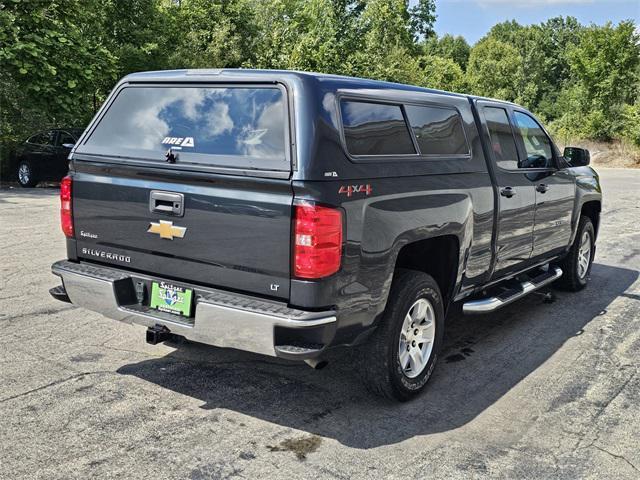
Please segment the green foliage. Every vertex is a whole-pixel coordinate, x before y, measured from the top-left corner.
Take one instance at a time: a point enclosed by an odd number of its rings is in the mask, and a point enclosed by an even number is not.
[[[131,72],[164,68],[168,66],[165,54],[170,46],[171,35],[166,34],[172,32],[171,17],[160,0],[104,0],[101,4],[103,9],[94,9],[94,12],[98,11],[102,14],[94,22],[88,23],[87,27],[98,30],[94,33],[100,36],[104,45],[111,53],[116,61],[116,78],[120,78]],[[103,91],[112,87],[107,82],[112,80],[107,78],[105,84],[101,85]],[[81,14],[86,13],[82,9]]]
[[[557,108],[557,97],[566,85],[569,75],[566,51],[577,42],[581,28],[576,19],[571,17],[555,17],[539,25],[523,26],[514,21],[503,22],[494,26],[481,42],[492,39],[505,43],[515,48],[519,56],[520,68],[514,78],[515,93],[513,100],[526,106],[544,118],[555,118],[560,113]]]
[[[459,65],[462,70],[466,70],[467,64],[469,59],[471,48],[465,39],[461,36],[454,36],[446,34],[440,38],[434,36],[430,38],[425,42],[424,47],[425,54],[433,56],[438,56],[452,60]]]
[[[341,72],[342,54],[347,48],[348,43],[353,40],[344,36],[344,22],[349,22],[345,3],[334,3],[323,0],[310,0],[304,9],[300,12],[298,33],[297,40],[292,46],[286,67],[307,71],[326,72]]]
[[[101,85],[113,84],[116,78],[116,59],[89,27],[90,23],[102,21],[99,12],[101,8],[98,0],[77,0],[25,2],[16,0],[5,0],[0,3],[0,106],[0,160],[4,166],[8,152],[15,143],[42,126],[55,124],[85,125],[93,113],[92,105],[101,101],[106,91]],[[86,7],[87,14],[80,12]]]
[[[578,43],[580,32],[582,28],[576,19],[572,17],[555,17],[539,25],[541,42],[539,47],[543,62],[543,68],[538,68],[541,72],[540,79],[542,83],[541,92],[536,104],[529,106],[543,116],[549,118],[556,118],[562,115],[563,111],[559,108],[558,98],[570,83],[570,73],[567,52]],[[534,63],[530,68],[536,68]],[[532,48],[536,48],[535,44]]]
[[[118,79],[130,72],[171,68],[212,68],[235,67],[293,69],[360,76],[499,98],[523,104],[549,123],[550,129],[565,138],[576,137],[603,139],[624,138],[640,146],[640,39],[633,21],[597,26],[583,26],[573,17],[555,17],[537,25],[524,26],[512,21],[497,24],[472,48],[462,36],[445,35],[439,38],[433,33],[437,10],[434,0],[316,0],[0,0],[0,159],[5,166],[9,147],[33,132],[49,126],[85,125]]]
[[[515,101],[521,92],[519,87],[522,83],[523,74],[522,67],[522,58],[517,49],[509,43],[490,37],[482,40],[472,49],[467,70],[468,81],[472,92],[476,94],[511,101]]]
[[[450,91],[463,91],[467,90],[467,84],[464,72],[460,65],[450,58],[434,55],[432,56],[424,56],[422,60],[424,64],[423,70],[424,75],[420,84],[426,87]]]
[[[436,14],[435,16],[436,6],[434,0],[418,0],[417,4],[410,9],[411,24],[411,28],[414,35],[414,40],[417,40],[421,38],[426,39],[435,36],[434,24],[436,20]]]
[[[483,39],[473,47],[466,74],[472,91],[479,94],[510,100],[524,105],[550,123],[550,128],[564,138],[577,137],[607,140],[624,137],[635,141],[637,132],[634,121],[637,110],[634,104],[640,95],[640,39],[635,30],[637,26],[631,21],[624,21],[616,26],[611,25],[583,27],[572,17],[556,17],[539,25],[523,26],[514,21],[496,24]]]
[[[166,35],[173,40],[167,51],[167,64],[174,68],[220,68],[237,66],[251,57],[253,49],[252,35],[253,25],[253,12],[246,2],[235,0],[183,0],[178,4],[171,5],[165,10],[166,22]]]
[[[40,117],[46,122],[67,122],[81,119],[85,121],[92,113],[91,106],[94,94],[100,94],[95,86],[106,80],[111,84],[116,77],[116,59],[88,27],[88,22],[97,22],[101,20],[97,14],[81,15],[79,0],[25,2],[11,0],[3,3],[0,12],[0,68],[4,74],[0,77],[2,93],[2,137],[12,134],[6,131],[24,115]],[[85,0],[83,5],[91,11],[99,5],[98,1]]]
[[[614,27],[610,24],[600,27],[590,26],[581,32],[579,43],[569,50],[568,55],[569,67],[573,81],[571,88],[575,91],[575,101],[572,106],[585,117],[583,131],[587,136],[599,139],[609,140],[619,135],[626,128],[621,120],[624,106],[632,103],[639,96],[640,38],[636,33],[634,22],[626,21]]]
[[[353,43],[355,39],[353,23],[354,19],[353,11],[358,12],[363,8],[354,1],[309,0],[304,2],[292,0],[255,0],[252,6],[256,21],[255,28],[256,34],[254,58],[245,61],[245,66],[260,68],[294,69],[338,73],[345,73],[349,69],[344,59],[347,53],[354,50]]]
[[[419,65],[413,53],[415,47],[412,26],[412,18],[407,8],[407,2],[403,0],[369,0],[354,25],[361,39],[355,51],[351,53],[349,61],[352,67],[351,74],[377,79],[397,82],[416,83],[419,78]]]
[[[640,147],[640,102],[633,105],[624,105],[622,114],[623,118],[622,137],[630,141],[636,146]]]
[[[383,80],[410,83],[419,83],[422,75],[416,53],[417,49],[416,38],[431,34],[435,17],[432,0],[422,1],[410,10],[406,0],[255,0],[252,4],[255,19],[256,35],[254,57],[245,61],[245,67],[294,69],[361,76]]]

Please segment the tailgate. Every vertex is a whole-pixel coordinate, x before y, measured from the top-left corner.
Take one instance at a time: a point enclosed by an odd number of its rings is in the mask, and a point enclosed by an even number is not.
[[[73,178],[73,207],[78,256],[105,264],[117,265],[169,279],[174,279],[288,299],[289,289],[292,192],[289,180],[229,177],[221,175],[207,180],[176,183],[161,181],[151,173],[138,172],[135,178],[114,175],[114,169],[105,167],[101,175],[99,167],[89,174],[82,162],[76,162],[76,171]],[[174,199],[181,203],[182,214],[171,214],[160,211],[175,206]],[[168,206],[166,198],[172,199]]]
[[[286,88],[278,84],[224,84],[174,83],[170,85],[125,82],[115,89],[73,152],[73,207],[78,256],[103,263],[114,264],[163,277],[288,299],[289,289],[292,195],[289,120]]]

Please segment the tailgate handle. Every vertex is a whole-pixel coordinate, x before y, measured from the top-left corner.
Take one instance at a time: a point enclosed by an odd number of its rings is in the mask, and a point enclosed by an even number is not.
[[[150,194],[149,207],[151,212],[160,213],[177,216],[183,216],[184,212],[184,194],[153,190]]]

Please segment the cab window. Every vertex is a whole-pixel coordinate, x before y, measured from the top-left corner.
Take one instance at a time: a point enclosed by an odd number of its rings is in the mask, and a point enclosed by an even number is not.
[[[341,112],[347,149],[351,155],[362,156],[396,155],[417,154],[401,109],[400,105],[382,104],[370,102],[346,100],[341,102]]]
[[[407,105],[405,108],[409,122],[417,140],[420,154],[425,155],[465,155],[469,153],[469,149],[463,129],[461,117],[457,111],[453,109],[439,107]]]
[[[554,165],[551,142],[539,124],[530,116],[524,113],[515,111],[514,116],[516,125],[517,135],[522,142],[526,156],[519,164],[519,168],[550,168]]]

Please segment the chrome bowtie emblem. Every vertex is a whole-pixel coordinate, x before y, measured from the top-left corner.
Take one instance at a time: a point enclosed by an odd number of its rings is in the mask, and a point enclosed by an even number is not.
[[[186,227],[174,226],[171,221],[160,220],[159,223],[151,222],[147,231],[149,233],[159,234],[161,238],[166,239],[173,240],[174,237],[181,238],[185,236],[186,231]]]

